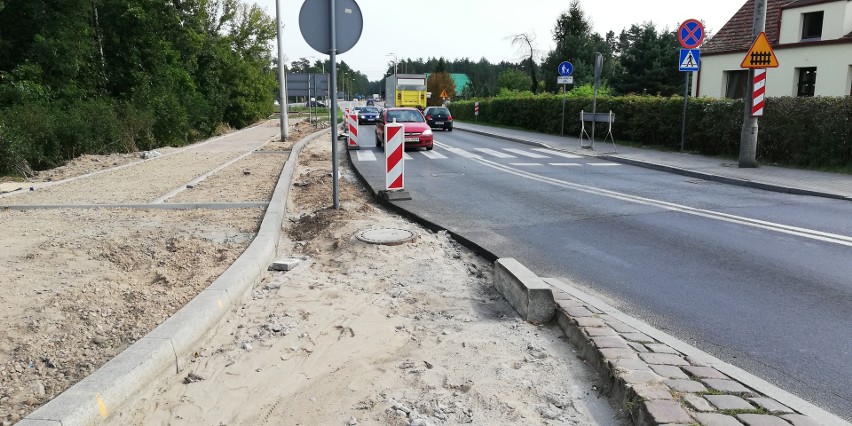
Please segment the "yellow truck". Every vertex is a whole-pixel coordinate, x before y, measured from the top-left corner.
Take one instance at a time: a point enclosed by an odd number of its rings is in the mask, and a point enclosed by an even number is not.
[[[425,74],[399,74],[386,77],[385,107],[412,107],[422,109],[426,108],[427,98],[427,93],[426,82],[427,78]]]

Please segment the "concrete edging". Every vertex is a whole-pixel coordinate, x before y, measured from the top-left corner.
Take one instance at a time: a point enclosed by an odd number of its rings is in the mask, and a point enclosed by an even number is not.
[[[556,310],[556,306],[550,286],[514,258],[500,258],[494,264],[494,272],[493,283],[496,288],[525,320],[534,324],[541,324],[549,322],[553,319]]]
[[[64,426],[93,424],[106,419],[120,406],[167,370],[173,369],[175,374],[179,373],[196,346],[226,315],[231,307],[241,303],[261,277],[276,254],[291,183],[300,152],[307,143],[328,132],[326,128],[302,139],[294,147],[283,168],[257,234],[249,246],[232,265],[207,288],[167,320],[94,372],[17,423],[21,426],[59,425]]]

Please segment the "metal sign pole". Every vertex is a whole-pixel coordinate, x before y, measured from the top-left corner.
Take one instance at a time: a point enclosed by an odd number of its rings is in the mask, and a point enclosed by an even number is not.
[[[333,205],[334,209],[339,209],[339,192],[337,150],[337,118],[338,114],[337,107],[337,92],[336,79],[337,75],[336,54],[337,49],[336,42],[336,0],[330,0],[330,58],[332,66],[332,82],[333,94],[331,97],[331,103],[330,107],[332,111],[331,116],[332,165],[333,169],[332,173],[333,177]]]
[[[753,96],[753,84],[749,84],[744,104],[744,119],[741,134],[738,166],[741,168],[753,168],[757,166],[756,160],[756,156],[758,133],[758,118],[752,115],[750,100]],[[754,7],[752,35],[752,39],[756,39],[759,34],[765,30],[766,8],[766,0],[755,0]],[[753,83],[754,77],[754,69],[750,69],[748,73],[749,76],[748,81]]]
[[[565,113],[566,96],[567,84],[563,84],[562,93],[562,113],[561,132],[561,136],[564,136]]]
[[[281,0],[276,0],[277,41],[278,47],[278,68],[279,90],[279,116],[281,140],[284,141],[288,138],[288,106],[286,92],[286,85],[283,60],[284,59],[283,36],[283,32],[281,20],[281,8],[280,4]]]
[[[680,151],[683,152],[685,144],[685,131],[687,108],[689,92],[689,84],[690,76],[691,72],[685,72],[685,79],[684,96],[681,132],[681,138]]]

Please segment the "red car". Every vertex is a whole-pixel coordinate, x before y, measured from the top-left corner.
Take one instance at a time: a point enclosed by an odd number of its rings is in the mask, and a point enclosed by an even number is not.
[[[380,114],[375,126],[376,146],[382,147],[384,143],[384,137],[385,123],[391,123],[395,121],[404,126],[404,148],[425,148],[428,150],[433,150],[433,134],[423,115],[418,109],[412,108],[385,108]]]

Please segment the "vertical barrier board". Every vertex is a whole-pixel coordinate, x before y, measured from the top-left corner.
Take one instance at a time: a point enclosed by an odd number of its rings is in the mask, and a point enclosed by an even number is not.
[[[385,128],[384,138],[386,161],[386,191],[395,191],[404,189],[404,161],[403,157],[404,143],[404,134],[403,125],[395,123],[386,123]]]

